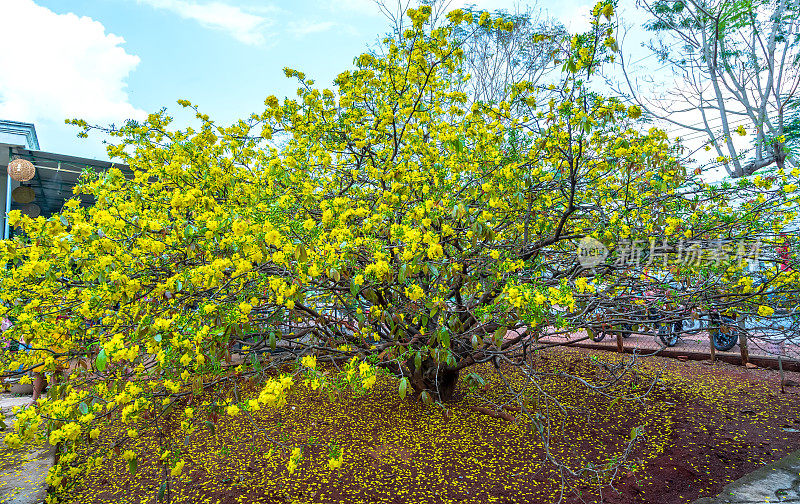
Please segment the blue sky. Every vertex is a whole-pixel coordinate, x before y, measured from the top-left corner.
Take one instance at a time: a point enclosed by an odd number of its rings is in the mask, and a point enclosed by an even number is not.
[[[287,65],[303,71],[322,85],[329,85],[335,75],[351,66],[353,59],[387,30],[387,22],[372,0],[307,0],[270,2],[255,0],[1,0],[0,19],[4,20],[0,41],[0,118],[36,123],[42,150],[106,159],[99,135],[83,141],[75,138],[75,129],[62,123],[66,117],[81,117],[95,123],[108,124],[166,107],[172,112],[180,114],[175,102],[181,97],[195,102],[214,119],[226,123],[260,110],[267,95],[294,95],[295,86],[281,71]],[[563,0],[554,4],[538,4],[569,26],[580,29],[593,2],[584,0]],[[514,9],[519,3],[512,0],[475,0],[478,7],[489,9]]]

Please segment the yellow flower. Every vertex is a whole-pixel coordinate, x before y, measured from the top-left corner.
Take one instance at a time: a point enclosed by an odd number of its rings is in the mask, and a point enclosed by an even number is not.
[[[184,353],[181,358],[180,363],[184,366],[188,366],[190,362],[191,364],[192,359],[189,355],[188,353]]]
[[[238,406],[236,405],[231,405],[227,407],[227,414],[230,416],[236,416],[239,414],[240,410]]]
[[[362,385],[364,389],[370,389],[376,382],[376,375],[372,375],[363,380]]]
[[[443,250],[442,246],[438,243],[432,243],[429,247],[427,253],[429,258],[434,260],[443,257]]]
[[[343,460],[343,455],[341,455],[337,458],[331,457],[328,461],[328,465],[331,470],[336,470],[340,468],[341,468]]]
[[[301,364],[306,367],[311,369],[315,369],[317,363],[316,358],[316,356],[312,355],[305,355],[301,360]]]
[[[180,460],[171,470],[171,475],[174,477],[181,475],[185,462],[184,460]]]
[[[774,309],[770,307],[763,305],[761,305],[758,309],[758,314],[763,317],[767,317],[773,315],[774,313]]]
[[[248,229],[247,223],[238,219],[237,221],[233,223],[232,227],[235,235],[237,236],[241,236],[245,235]]]
[[[412,301],[416,301],[423,297],[424,293],[423,289],[418,285],[415,284],[405,289],[406,294]]]

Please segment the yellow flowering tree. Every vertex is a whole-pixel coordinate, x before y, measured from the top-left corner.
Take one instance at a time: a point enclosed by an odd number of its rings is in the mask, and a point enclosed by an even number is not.
[[[573,37],[541,36],[562,68],[560,82],[547,86],[513,82],[505,102],[480,101],[464,92],[464,53],[458,42],[471,32],[513,29],[513,21],[456,10],[441,27],[429,25],[430,7],[407,11],[411,26],[385,43],[384,54],[358,56],[355,68],[339,75],[333,89],[321,89],[300,71],[285,70],[300,83],[296,99],[267,98],[265,110],[223,128],[185,100],[178,103],[196,111],[199,128],[173,129],[165,111],[109,132],[114,142],[108,153],[125,161],[130,169],[84,174],[75,192],[93,197],[90,207],[71,198],[58,216],[33,218],[11,212],[14,238],[0,243],[4,265],[0,287],[3,314],[16,322],[7,335],[30,344],[31,352],[9,356],[8,374],[40,368],[51,373],[69,364],[70,374],[33,408],[22,413],[5,441],[15,447],[45,432],[62,456],[47,480],[56,488],[110,455],[93,444],[109,421],[131,425],[117,450],[135,473],[138,454],[124,448],[124,440],[176,413],[185,432],[215,424],[220,415],[234,416],[284,405],[290,390],[299,380],[316,390],[344,385],[368,392],[382,370],[398,378],[400,395],[413,391],[426,402],[451,400],[461,371],[476,363],[500,359],[522,361],[528,352],[554,344],[540,339],[550,327],[567,332],[586,326],[591,303],[612,302],[623,279],[635,279],[640,292],[649,281],[642,270],[607,265],[589,270],[576,261],[575,244],[588,236],[602,241],[616,254],[622,241],[693,230],[700,236],[748,237],[758,223],[777,221],[755,202],[745,220],[730,220],[727,189],[711,189],[693,180],[675,160],[675,148],[662,131],[638,126],[639,111],[591,91],[589,81],[615,49],[611,4],[598,4],[590,33]],[[181,473],[185,462],[165,444],[162,459],[171,477]],[[260,393],[242,399],[236,387],[250,378],[260,378]],[[320,372],[321,362],[345,362],[340,378]],[[289,473],[295,470],[302,455],[298,447],[289,456]],[[329,467],[341,467],[343,454],[332,449]],[[738,280],[735,267],[724,281]]]

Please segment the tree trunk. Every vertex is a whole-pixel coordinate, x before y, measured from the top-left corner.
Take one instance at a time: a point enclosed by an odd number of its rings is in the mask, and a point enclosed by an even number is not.
[[[428,357],[421,362],[420,370],[415,368],[413,358],[406,362],[406,365],[409,369],[414,370],[410,377],[411,384],[417,395],[426,390],[431,394],[433,398],[444,402],[449,401],[453,398],[457,383],[459,374],[459,370],[448,367],[445,363],[436,363],[432,358]]]

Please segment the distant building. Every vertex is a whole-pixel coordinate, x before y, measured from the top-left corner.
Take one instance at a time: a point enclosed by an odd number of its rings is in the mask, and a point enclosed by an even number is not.
[[[66,200],[73,196],[73,188],[84,169],[103,171],[115,166],[122,169],[127,169],[127,165],[41,151],[35,129],[33,124],[0,119],[0,215],[0,227],[2,238],[7,239],[11,236],[6,215],[12,210],[19,210],[31,216],[41,215],[47,217],[59,212]],[[34,177],[26,182],[18,182],[10,178],[7,168],[9,163],[19,157],[31,161],[36,169]],[[91,197],[81,195],[83,205],[91,203]]]

